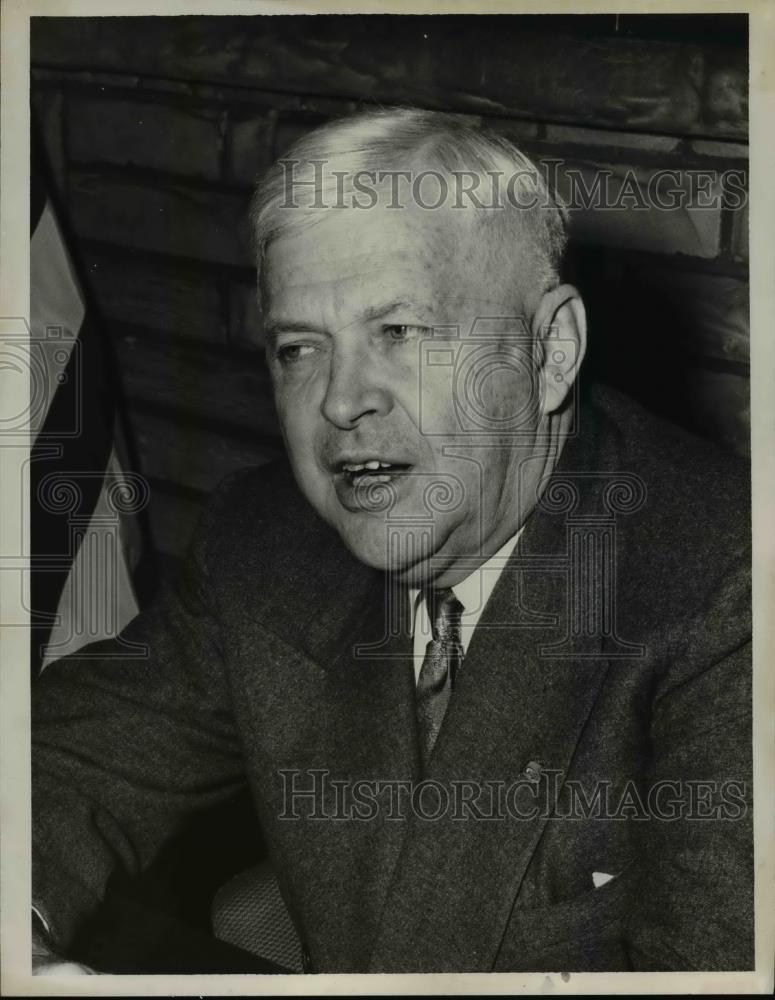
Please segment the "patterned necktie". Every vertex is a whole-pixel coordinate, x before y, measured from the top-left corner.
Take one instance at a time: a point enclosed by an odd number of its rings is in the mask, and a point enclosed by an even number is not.
[[[456,672],[462,661],[463,655],[460,622],[464,607],[455,597],[451,589],[426,592],[425,598],[432,627],[432,639],[427,646],[416,689],[416,708],[421,752],[424,767],[428,761],[442,723],[455,679]]]

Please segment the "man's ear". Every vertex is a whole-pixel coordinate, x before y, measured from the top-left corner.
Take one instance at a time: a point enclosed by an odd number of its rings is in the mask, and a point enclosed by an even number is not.
[[[586,312],[583,302],[577,289],[565,283],[545,293],[534,314],[532,330],[542,403],[541,408],[544,415],[548,415],[558,410],[565,400],[576,378],[586,350],[587,335]]]

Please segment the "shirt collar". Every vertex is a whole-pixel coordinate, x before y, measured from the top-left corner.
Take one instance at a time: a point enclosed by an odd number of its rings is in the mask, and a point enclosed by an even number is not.
[[[512,554],[523,529],[521,527],[502,547],[468,576],[451,588],[455,596],[467,610],[462,614],[464,622],[473,615],[477,621],[489,598],[499,578],[503,568]],[[417,611],[422,599],[422,590],[411,588],[409,592],[411,615],[410,629],[414,632]]]

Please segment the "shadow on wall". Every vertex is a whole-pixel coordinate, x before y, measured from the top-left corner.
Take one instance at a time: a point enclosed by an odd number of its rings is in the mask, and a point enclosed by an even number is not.
[[[667,262],[656,268],[651,260],[642,266],[636,258],[616,259],[609,251],[592,247],[571,247],[569,254],[569,276],[581,289],[589,317],[589,347],[582,378],[604,381],[624,391],[653,411],[726,448],[744,456],[750,454],[749,340],[749,304],[747,284],[730,277],[677,271]]]

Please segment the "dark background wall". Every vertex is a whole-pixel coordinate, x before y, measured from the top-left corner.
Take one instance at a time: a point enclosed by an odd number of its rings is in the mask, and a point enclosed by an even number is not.
[[[747,171],[747,23],[742,16],[468,16],[379,16],[104,18],[34,18],[32,34],[32,103],[61,197],[118,360],[128,418],[140,468],[151,483],[150,527],[156,547],[171,563],[179,555],[207,492],[233,468],[267,461],[281,452],[261,343],[244,215],[256,174],[295,138],[318,123],[362,105],[404,103],[465,113],[512,136],[533,158],[562,160],[564,170],[609,168],[620,183],[630,174],[644,190],[656,170],[675,169],[686,186],[692,171]],[[575,212],[569,272],[585,294],[591,317],[590,371],[740,454],[748,451],[748,216],[730,185],[720,180],[711,189],[714,207],[661,211],[653,207]]]

